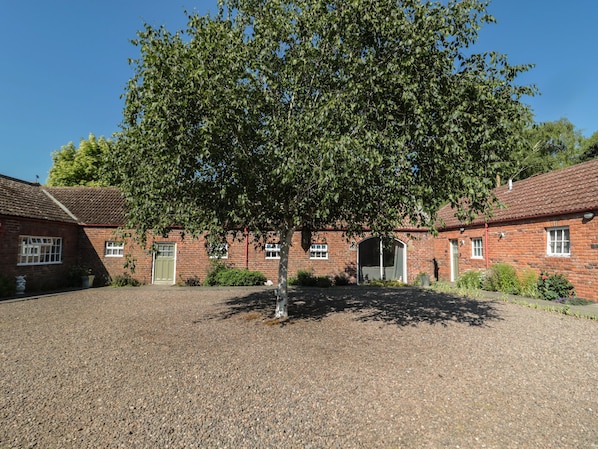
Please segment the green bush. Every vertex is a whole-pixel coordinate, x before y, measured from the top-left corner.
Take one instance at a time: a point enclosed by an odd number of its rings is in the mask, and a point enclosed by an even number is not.
[[[480,289],[482,286],[483,276],[484,278],[483,272],[475,270],[469,270],[460,275],[458,279],[456,284],[458,288],[475,289]]]
[[[337,286],[346,286],[350,284],[350,280],[347,274],[343,272],[334,276],[334,285]]]
[[[563,274],[549,274],[543,271],[539,277],[537,286],[539,295],[542,299],[554,301],[564,298],[570,298],[575,296],[575,292],[574,287]]]
[[[535,271],[531,269],[526,269],[519,275],[520,281],[520,293],[522,296],[531,297],[533,298],[538,297],[538,277]]]
[[[184,281],[184,285],[187,286],[193,286],[191,287],[197,286],[201,286],[202,284],[199,277],[197,276],[193,276],[186,278]]]
[[[330,278],[326,276],[318,276],[316,279],[316,285],[317,287],[326,288],[332,287],[332,282]]]
[[[0,274],[0,297],[13,296],[16,292],[16,281],[10,277]]]
[[[313,274],[311,271],[305,270],[298,270],[297,276],[293,277],[289,279],[289,284],[297,286],[309,286],[313,287],[317,286],[318,282],[317,278]]]
[[[520,289],[520,283],[515,268],[508,264],[504,263],[499,263],[492,266],[485,276],[483,283],[483,287],[485,290],[502,292],[509,294],[518,294]]]
[[[203,285],[208,286],[212,286],[219,285],[217,279],[218,273],[226,270],[230,268],[226,263],[220,260],[215,260],[211,262],[206,278],[203,283]]]
[[[266,277],[261,272],[253,271],[249,271],[244,269],[232,268],[228,268],[223,270],[219,270],[215,276],[215,285],[224,286],[250,286],[263,285],[266,281]]]
[[[141,282],[131,277],[131,275],[127,273],[123,273],[122,275],[118,275],[113,278],[110,284],[114,287],[137,287],[141,285]]]

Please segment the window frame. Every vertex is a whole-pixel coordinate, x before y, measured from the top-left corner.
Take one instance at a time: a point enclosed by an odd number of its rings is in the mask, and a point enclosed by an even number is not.
[[[554,227],[546,228],[546,255],[549,257],[571,257],[571,244],[570,231],[568,226],[560,226],[558,227]],[[560,251],[556,250],[560,247]],[[566,238],[564,237],[566,232]]]
[[[19,246],[17,266],[47,265],[58,264],[62,264],[63,241],[62,237],[37,236],[25,235],[19,236]]]
[[[471,239],[472,250],[471,257],[473,259],[482,259],[484,258],[483,243],[483,238],[481,237],[475,237]],[[477,255],[476,253],[476,249],[478,253]]]
[[[104,257],[124,257],[124,242],[112,241],[105,241],[105,248]]]
[[[329,251],[327,243],[318,243],[316,244],[311,244],[310,249],[310,260],[328,260]]]
[[[208,255],[209,259],[228,259],[229,255],[229,247],[228,243],[224,242],[225,243],[211,244],[208,245]]]
[[[264,247],[265,257],[265,259],[269,260],[280,259],[280,243],[266,243]]]

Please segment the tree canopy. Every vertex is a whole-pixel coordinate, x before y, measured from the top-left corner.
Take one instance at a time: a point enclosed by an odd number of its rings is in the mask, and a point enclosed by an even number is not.
[[[524,131],[525,144],[512,150],[513,163],[507,176],[512,179],[524,179],[533,175],[544,173],[571,165],[581,161],[585,140],[581,132],[565,117],[558,120],[534,124]]]
[[[511,66],[504,55],[493,52],[479,54],[470,52],[482,25],[494,21],[486,12],[486,2],[474,0],[423,2],[419,0],[343,1],[303,0],[223,0],[216,16],[190,16],[187,30],[172,32],[146,25],[134,42],[141,54],[130,62],[135,72],[126,89],[124,117],[112,165],[119,172],[128,205],[129,224],[141,232],[166,233],[175,223],[196,236],[206,231],[215,236],[233,227],[246,227],[260,237],[273,230],[281,247],[277,317],[285,317],[288,250],[294,230],[342,224],[350,235],[366,228],[384,235],[405,223],[432,225],[438,208],[449,202],[462,214],[488,210],[489,193],[512,148],[521,145],[522,131],[530,114],[519,98],[533,93],[535,89],[515,84],[515,77],[530,66]]]
[[[112,150],[112,142],[101,136],[98,140],[92,133],[87,140],[82,138],[77,149],[72,141],[52,153],[53,164],[50,170],[47,184],[53,186],[102,186],[109,185],[109,171],[106,166],[108,158]]]

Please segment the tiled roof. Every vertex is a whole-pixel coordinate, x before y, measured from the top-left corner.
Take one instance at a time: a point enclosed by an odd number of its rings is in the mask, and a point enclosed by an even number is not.
[[[76,222],[72,217],[43,192],[39,185],[23,181],[6,176],[0,174],[0,214],[14,216],[53,221],[72,223]]]
[[[78,223],[89,225],[112,225],[119,226],[125,224],[124,207],[124,199],[119,189],[112,187],[84,187],[42,187],[46,191],[68,209],[77,219]]]
[[[500,202],[506,207],[502,209],[494,208],[492,217],[487,221],[490,223],[498,221],[512,221],[540,217],[561,215],[586,211],[598,211],[598,158],[594,160],[564,168],[556,171],[531,177],[520,181],[513,182],[511,191],[507,185],[496,188],[494,192]],[[448,205],[439,211],[439,218],[443,220],[446,227],[459,226],[460,222],[454,217],[454,211]],[[472,224],[484,224],[484,217],[478,217]]]

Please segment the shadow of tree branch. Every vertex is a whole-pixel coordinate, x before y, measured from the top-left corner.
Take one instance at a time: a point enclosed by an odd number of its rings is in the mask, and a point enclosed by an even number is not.
[[[492,303],[413,287],[391,288],[347,287],[326,289],[299,287],[289,290],[289,317],[291,322],[299,320],[320,320],[334,313],[345,312],[355,314],[358,321],[377,321],[391,325],[404,326],[417,325],[421,323],[435,324],[462,323],[480,327],[490,320],[499,320],[500,316]],[[234,297],[224,304],[228,307],[217,317],[224,319],[231,318],[239,314],[258,313],[266,318],[273,315],[275,300],[272,290],[265,290],[240,297]]]

